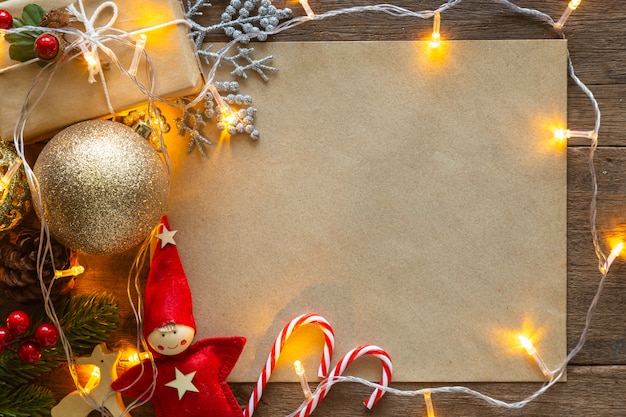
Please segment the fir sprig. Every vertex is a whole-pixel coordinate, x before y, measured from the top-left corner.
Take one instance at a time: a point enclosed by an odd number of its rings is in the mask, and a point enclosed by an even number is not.
[[[95,345],[105,340],[116,327],[120,320],[118,308],[113,296],[107,293],[94,293],[75,296],[61,304],[57,309],[57,313],[60,323],[69,342],[76,354],[84,354],[90,352]]]
[[[39,386],[31,385],[12,386],[0,381],[0,417],[41,417],[49,415],[51,409],[54,405],[56,401],[51,391],[45,388]]]

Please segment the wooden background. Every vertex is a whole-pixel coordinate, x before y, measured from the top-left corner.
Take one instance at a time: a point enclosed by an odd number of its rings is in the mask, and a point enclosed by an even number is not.
[[[622,100],[626,93],[626,14],[622,0],[584,1],[566,23],[565,32],[577,74],[590,88],[598,99],[603,114],[598,149],[594,160],[598,176],[598,224],[602,243],[610,233],[626,234],[626,182],[622,175],[626,166],[626,112]],[[586,346],[568,367],[568,382],[558,384],[537,400],[521,410],[506,410],[489,406],[481,400],[465,396],[441,394],[433,396],[436,416],[626,416],[626,267],[619,258],[611,270],[606,287],[595,314]],[[576,345],[583,326],[587,309],[595,293],[600,276],[591,240],[589,217],[591,186],[588,161],[590,152],[588,140],[572,139],[568,147],[568,348]],[[556,38],[555,32],[545,24],[515,14],[495,1],[467,0],[442,15],[442,36],[446,39],[513,39]],[[284,41],[383,40],[412,40],[428,37],[433,21],[393,17],[382,14],[367,13],[334,18],[319,22],[310,22],[275,37]],[[106,290],[115,293],[122,311],[122,323],[117,334],[108,343],[113,350],[133,342],[134,325],[126,299],[126,277],[135,252],[129,251],[123,255],[104,257],[81,256],[81,263],[89,269],[80,280],[76,291]],[[371,413],[360,404],[370,394],[370,389],[354,384],[338,384],[313,415],[322,416],[422,416],[426,413],[422,397],[410,398],[386,395]],[[283,416],[295,410],[303,398],[299,384],[270,384],[255,414],[260,417]],[[592,130],[594,122],[592,107],[584,94],[570,81],[568,91],[568,126],[575,130]],[[466,385],[506,401],[517,401],[539,388],[540,384],[524,383],[491,384],[481,383]],[[567,0],[519,0],[518,5],[542,10],[557,20],[567,6]],[[61,398],[73,388],[64,368],[42,382]],[[355,0],[328,1],[310,0],[311,8],[319,13],[332,9],[375,3]],[[219,21],[219,15],[228,3],[224,0],[215,0],[202,21],[207,24]],[[393,1],[397,5],[416,10],[436,9],[438,1]],[[243,406],[248,400],[254,384],[232,384],[232,389]],[[440,384],[403,383],[393,385],[401,390],[455,384],[447,382]],[[135,417],[154,416],[151,406],[147,405],[132,412]],[[20,306],[10,301],[3,301],[0,310],[3,315]],[[286,4],[297,14],[304,14],[296,1]],[[211,35],[207,41],[221,41],[224,37]],[[287,3],[275,2],[280,8]]]

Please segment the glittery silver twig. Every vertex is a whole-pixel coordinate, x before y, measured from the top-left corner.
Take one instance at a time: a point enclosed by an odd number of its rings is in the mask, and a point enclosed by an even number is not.
[[[267,56],[261,59],[253,59],[252,54],[254,52],[254,48],[244,48],[238,46],[238,54],[231,56],[221,56],[221,61],[227,62],[232,65],[235,69],[229,74],[246,78],[248,77],[246,71],[251,70],[256,71],[264,81],[268,81],[269,78],[265,72],[275,72],[279,69],[266,64],[273,59],[273,56]],[[198,55],[208,64],[210,65],[212,60],[216,60],[219,56],[218,53],[210,51],[212,44],[206,48],[198,51]],[[243,61],[242,65],[239,61]]]

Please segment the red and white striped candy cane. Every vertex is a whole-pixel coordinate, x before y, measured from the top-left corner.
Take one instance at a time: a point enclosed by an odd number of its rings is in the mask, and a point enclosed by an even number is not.
[[[330,374],[327,380],[322,382],[323,386],[299,413],[297,417],[308,417],[325,397],[328,393],[331,387],[337,382],[332,379],[335,377],[341,376],[345,370],[352,362],[361,357],[367,355],[372,355],[380,359],[382,366],[382,375],[379,384],[387,388],[391,381],[393,368],[391,359],[387,352],[378,346],[370,345],[362,345],[347,353],[337,364]],[[363,404],[370,410],[380,399],[386,392],[377,387]]]
[[[244,417],[251,417],[260,400],[264,389],[273,371],[284,346],[286,341],[297,328],[308,324],[317,324],[324,333],[325,340],[322,358],[318,373],[320,377],[326,377],[329,371],[331,358],[333,351],[335,342],[333,329],[326,319],[316,314],[304,314],[291,320],[281,331],[278,335],[266,362],[265,366],[250,397],[248,404],[243,413]]]

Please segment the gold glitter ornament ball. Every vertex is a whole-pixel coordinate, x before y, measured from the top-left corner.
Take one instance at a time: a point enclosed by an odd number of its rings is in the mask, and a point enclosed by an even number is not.
[[[157,152],[148,142],[129,127],[117,122],[98,120],[93,120],[72,125],[54,136],[44,148],[36,161],[34,172],[39,182],[43,211],[34,203],[40,217],[44,216],[47,221],[51,235],[66,246],[89,254],[100,255],[120,253],[140,243],[151,231],[165,211],[169,185],[167,172]]]

